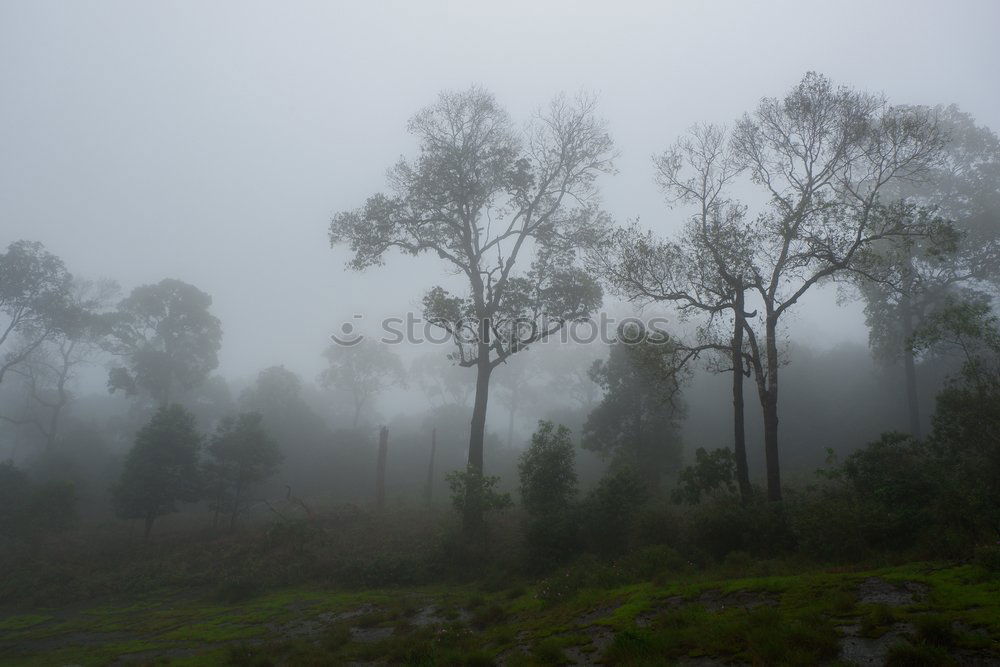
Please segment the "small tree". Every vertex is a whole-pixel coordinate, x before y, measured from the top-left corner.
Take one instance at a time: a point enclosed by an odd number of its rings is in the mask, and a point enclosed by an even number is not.
[[[542,514],[566,509],[571,503],[576,493],[577,478],[574,467],[575,453],[569,429],[562,425],[556,426],[550,421],[540,421],[529,446],[521,455],[518,466],[522,504],[529,513]]]
[[[584,426],[583,446],[608,458],[617,466],[630,466],[639,473],[651,492],[658,488],[663,474],[679,466],[682,446],[679,429],[679,420],[684,412],[678,398],[680,379],[676,364],[676,348],[669,337],[659,332],[650,332],[636,325],[624,327],[612,347],[608,359],[596,362],[591,370],[592,378],[606,391],[602,401],[590,414]]]
[[[177,511],[179,502],[194,502],[200,494],[198,456],[203,439],[196,429],[194,416],[178,404],[159,409],[150,421],[137,433],[134,445],[126,457],[120,480],[112,490],[113,503],[119,516],[128,519],[142,519],[144,523],[144,539],[148,538],[155,520],[161,516]]]
[[[540,421],[529,446],[522,454],[519,461],[520,495],[526,515],[525,525],[526,539],[532,564],[542,568],[562,560],[572,552],[577,543],[577,529],[573,504],[576,493],[577,476],[574,467],[575,453],[570,430],[563,425],[555,426],[549,421]]]
[[[406,373],[400,358],[384,345],[378,344],[367,339],[363,339],[351,345],[333,344],[323,353],[330,366],[319,375],[319,382],[325,388],[335,388],[349,393],[353,399],[353,411],[352,428],[357,428],[362,409],[371,404],[378,395],[393,386],[405,386]]]
[[[156,284],[137,287],[120,304],[112,322],[108,348],[124,361],[124,366],[114,367],[109,374],[108,386],[110,391],[123,390],[128,396],[146,392],[160,406],[168,405],[180,391],[188,390],[202,383],[217,366],[222,333],[220,321],[209,312],[212,297],[193,286],[178,280],[165,279]]]
[[[260,413],[242,413],[234,417],[228,417],[219,424],[208,448],[210,458],[205,467],[214,489],[214,507],[217,518],[220,512],[228,512],[230,528],[234,528],[240,512],[245,508],[247,490],[275,474],[283,458],[276,442],[264,428]]]

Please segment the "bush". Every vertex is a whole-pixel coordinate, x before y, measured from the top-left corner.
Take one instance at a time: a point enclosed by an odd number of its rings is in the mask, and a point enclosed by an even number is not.
[[[1000,572],[1000,543],[996,544],[980,546],[975,550],[975,559],[977,563],[987,570],[993,572]]]
[[[578,515],[573,503],[576,490],[575,455],[569,429],[561,425],[556,429],[550,421],[541,421],[529,447],[522,453],[518,466],[522,503],[526,512],[524,525],[529,569],[543,570],[566,561],[579,547]]]
[[[687,521],[685,541],[693,551],[707,554],[718,561],[728,554],[739,550],[759,557],[779,556],[795,549],[795,540],[783,504],[760,500],[743,506],[737,497],[728,497],[718,497],[694,507],[686,517]]]
[[[623,552],[629,547],[629,539],[634,519],[647,498],[647,487],[631,467],[622,467],[613,470],[604,477],[583,503],[583,514],[582,523],[588,546],[595,552],[604,555],[615,555]]]

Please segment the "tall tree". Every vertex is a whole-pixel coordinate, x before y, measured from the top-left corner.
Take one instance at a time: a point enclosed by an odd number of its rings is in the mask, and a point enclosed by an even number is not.
[[[0,383],[8,371],[27,359],[37,348],[63,331],[71,322],[74,314],[70,304],[72,278],[60,259],[46,250],[41,243],[21,240],[10,244],[0,258],[0,330]]]
[[[148,538],[156,518],[177,511],[179,502],[194,502],[200,496],[200,482],[197,462],[202,439],[195,426],[194,417],[180,406],[175,404],[159,409],[147,425],[138,431],[134,445],[126,457],[120,479],[112,490],[112,497],[118,516],[128,519],[142,519],[144,523],[144,538]]]
[[[920,181],[899,182],[892,190],[892,195],[919,202],[950,223],[928,236],[889,240],[875,248],[872,259],[886,264],[897,278],[890,283],[860,280],[860,288],[866,303],[866,315],[872,351],[877,359],[888,364],[903,364],[909,429],[915,437],[921,436],[921,418],[918,397],[915,352],[908,341],[924,321],[963,292],[980,289],[995,289],[1000,282],[1000,230],[996,223],[1000,210],[1000,140],[991,129],[977,125],[974,119],[954,106],[933,109],[947,140],[940,158]]]
[[[459,92],[441,94],[437,102],[411,118],[408,129],[419,141],[419,155],[413,160],[402,159],[389,173],[392,194],[374,194],[361,209],[337,214],[330,225],[331,245],[348,244],[353,254],[349,265],[358,270],[382,264],[387,251],[394,248],[411,255],[429,253],[439,257],[467,282],[468,293],[456,297],[442,287],[433,288],[424,299],[425,317],[451,334],[456,345],[455,359],[462,365],[476,368],[477,378],[470,434],[468,466],[481,479],[490,376],[497,364],[560,329],[566,322],[586,317],[601,303],[600,285],[574,264],[576,250],[593,242],[607,220],[596,204],[596,177],[612,170],[612,142],[602,122],[595,118],[593,100],[582,98],[574,102],[559,96],[523,130],[518,131],[492,95],[479,88]],[[478,517],[469,516],[466,525],[479,525]]]
[[[332,344],[324,353],[329,365],[319,376],[319,382],[325,388],[335,388],[350,394],[353,400],[352,428],[357,428],[363,409],[370,405],[377,396],[393,386],[405,386],[406,374],[400,358],[385,345],[373,342],[369,339],[363,339],[351,345]]]
[[[169,404],[181,392],[192,388],[203,382],[217,365],[222,333],[220,322],[209,310],[212,300],[210,296],[193,286],[175,279],[165,279],[156,284],[137,287],[120,303],[112,324],[108,349],[120,357],[126,365],[113,368],[109,374],[108,387],[113,392],[121,389],[128,395],[146,393],[161,406]]]
[[[779,321],[813,286],[858,268],[860,259],[879,241],[926,233],[926,218],[910,204],[885,202],[886,189],[899,180],[921,178],[939,156],[944,140],[934,115],[921,109],[892,106],[882,96],[834,86],[825,76],[810,72],[782,98],[766,98],[734,126],[731,142],[735,160],[769,201],[753,218],[753,238],[758,247],[754,254],[751,287],[760,306],[761,316],[747,320],[745,328],[763,416],[768,498],[781,500],[778,430],[779,363]]]

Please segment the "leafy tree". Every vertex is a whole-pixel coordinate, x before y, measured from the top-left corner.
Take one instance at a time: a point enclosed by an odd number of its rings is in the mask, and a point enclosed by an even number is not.
[[[0,256],[0,313],[6,320],[0,322],[0,383],[9,370],[21,363],[41,345],[57,335],[70,325],[74,314],[70,304],[70,297],[72,278],[59,258],[45,250],[41,243],[21,240],[10,244]]]
[[[974,119],[954,106],[933,109],[947,138],[942,154],[920,181],[901,181],[892,190],[892,196],[915,200],[934,209],[937,215],[950,222],[928,236],[886,240],[874,249],[873,260],[881,262],[896,278],[890,283],[861,280],[860,289],[865,300],[871,347],[876,358],[887,364],[903,363],[910,432],[919,438],[921,431],[915,352],[909,344],[910,338],[929,316],[955,298],[969,298],[973,289],[1000,284],[1000,233],[995,222],[1000,212],[1000,140],[990,128],[977,126]]]
[[[549,336],[566,323],[589,316],[601,303],[600,285],[574,264],[577,249],[593,243],[607,222],[596,203],[596,177],[611,170],[612,142],[603,124],[594,117],[594,101],[582,98],[574,103],[559,96],[522,131],[518,131],[492,95],[476,87],[462,92],[441,94],[437,102],[411,118],[408,129],[420,141],[418,158],[400,161],[388,174],[393,193],[373,195],[361,209],[335,215],[330,227],[331,245],[348,244],[353,254],[349,265],[358,270],[381,265],[387,251],[394,248],[411,255],[429,253],[439,257],[467,282],[468,293],[455,296],[441,286],[431,289],[424,298],[424,317],[450,334],[456,346],[454,356],[460,365],[476,368],[477,376],[467,463],[474,473],[482,475],[485,428],[491,373],[506,358]],[[479,519],[469,513],[468,525],[478,525]]]
[[[509,494],[497,490],[500,480],[498,476],[484,476],[471,469],[452,471],[446,475],[446,480],[449,486],[453,507],[464,515],[468,512],[470,502],[474,505],[472,511],[481,523],[487,514],[505,509],[511,506],[512,502]],[[483,524],[473,527],[477,532],[482,530]]]
[[[929,317],[918,329],[914,337],[914,346],[918,351],[933,347],[946,347],[958,350],[964,360],[962,371],[938,396],[929,443],[938,456],[934,474],[951,481],[944,489],[945,501],[950,521],[965,528],[968,534],[975,535],[985,529],[1000,538],[1000,321],[984,299],[971,302],[952,302]]]
[[[203,438],[196,430],[194,417],[181,406],[174,404],[159,409],[150,421],[137,433],[134,445],[127,454],[120,480],[111,491],[117,514],[124,519],[142,519],[144,523],[144,537],[148,538],[155,520],[161,516],[177,511],[179,502],[192,502],[198,499],[201,491],[198,467],[198,457]]]
[[[247,490],[275,473],[283,458],[276,442],[263,427],[262,416],[258,413],[242,413],[234,417],[227,417],[219,424],[208,448],[209,459],[206,464],[207,475],[213,488],[214,499],[213,503],[217,519],[220,512],[229,512],[230,528],[234,528],[240,512],[245,508]]]
[[[683,502],[693,505],[699,503],[703,496],[724,492],[733,493],[736,489],[735,480],[735,461],[732,451],[722,448],[709,451],[699,447],[695,453],[695,463],[682,469],[678,477],[678,486],[672,494],[674,502]]]
[[[633,522],[643,504],[649,499],[648,485],[632,466],[620,466],[611,469],[601,480],[596,488],[591,491],[584,500],[583,507],[585,518],[584,527],[589,542],[594,550],[605,555],[618,554],[626,550]]]
[[[684,411],[679,401],[679,378],[676,365],[674,342],[664,333],[646,330],[636,325],[620,328],[618,339],[612,344],[608,360],[598,360],[591,369],[592,378],[605,390],[604,398],[590,414],[584,426],[582,446],[611,458],[614,464],[628,466],[639,472],[650,491],[658,489],[663,473],[680,465],[681,441],[678,423]]]
[[[529,513],[541,514],[567,509],[576,493],[577,476],[574,469],[575,453],[569,429],[561,425],[557,427],[550,421],[540,421],[529,446],[521,455],[518,466],[522,504]]]
[[[518,466],[521,500],[526,513],[525,526],[526,540],[532,565],[543,568],[565,559],[576,549],[578,531],[575,508],[573,503],[576,493],[575,453],[569,429],[561,425],[557,427],[550,421],[540,421],[529,446],[521,455]]]
[[[824,76],[810,72],[782,98],[764,98],[753,112],[744,115],[728,133],[719,132],[719,141],[710,145],[728,146],[725,164],[731,164],[733,178],[716,177],[707,190],[698,189],[689,197],[703,207],[708,200],[722,203],[720,218],[744,221],[735,226],[720,226],[722,244],[708,235],[710,261],[694,262],[694,271],[666,251],[642,260],[652,267],[651,278],[667,277],[665,284],[642,282],[651,289],[650,297],[688,303],[687,296],[674,297],[662,288],[689,281],[687,292],[708,292],[713,300],[702,305],[731,311],[743,321],[746,340],[743,355],[753,373],[763,414],[768,496],[773,501],[781,498],[778,440],[778,374],[782,361],[778,338],[780,319],[816,285],[863,270],[869,280],[891,280],[891,272],[876,272],[877,266],[865,261],[875,246],[884,240],[927,233],[931,219],[918,203],[891,201],[886,198],[893,183],[922,176],[939,156],[944,139],[933,114],[917,108],[891,106],[883,97],[835,86]],[[739,174],[764,195],[766,203],[755,210],[728,196]],[[711,254],[732,248],[725,240],[736,233],[742,251],[738,253],[736,289],[721,269],[725,264]],[[696,172],[722,174],[705,169],[702,149],[670,155],[666,165],[668,175],[688,161]],[[743,277],[752,313],[726,303],[725,296],[743,294]],[[675,191],[691,181],[675,178],[669,184]],[[679,245],[664,244],[667,251]],[[706,216],[712,224],[718,216]]]
[[[323,353],[330,365],[319,375],[319,383],[326,388],[335,388],[349,393],[353,399],[353,409],[352,428],[357,428],[362,410],[367,406],[381,393],[393,386],[405,386],[405,369],[399,357],[384,345],[375,343],[368,339],[363,339],[352,345],[333,344]]]
[[[108,348],[126,364],[110,370],[108,385],[112,392],[122,390],[128,395],[146,393],[162,407],[177,399],[178,392],[188,390],[202,383],[217,366],[222,333],[220,321],[209,312],[212,297],[193,286],[178,280],[165,279],[156,284],[137,287],[120,304],[112,322]]]

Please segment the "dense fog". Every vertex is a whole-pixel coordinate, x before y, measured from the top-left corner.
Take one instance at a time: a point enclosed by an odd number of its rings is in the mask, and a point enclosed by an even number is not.
[[[235,600],[281,585],[404,586],[510,577],[528,582],[566,566],[591,573],[662,547],[687,574],[746,559],[745,575],[771,561],[865,564],[936,558],[970,559],[1000,536],[1000,444],[996,436],[1000,349],[996,310],[1000,276],[999,5],[991,2],[765,3],[46,2],[0,4],[0,536],[1,561],[16,572],[0,592],[0,609],[185,587],[218,587]],[[110,583],[109,563],[127,563],[134,583]],[[730,660],[779,665],[754,653],[713,652]],[[218,556],[213,566],[193,555],[200,544]],[[361,656],[329,649],[330,665]],[[273,648],[277,665],[305,661]],[[2,649],[35,650],[14,636]]]

